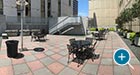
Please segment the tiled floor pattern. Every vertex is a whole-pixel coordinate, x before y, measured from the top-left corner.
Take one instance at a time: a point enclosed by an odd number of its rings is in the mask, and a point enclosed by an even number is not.
[[[71,38],[81,39],[85,39],[85,37],[83,36],[79,36],[73,37],[75,36],[51,35],[49,35],[45,38],[47,38],[46,42],[31,42],[31,41],[30,37],[26,36],[24,38],[24,47],[28,48],[29,51],[23,51],[19,52],[24,54],[24,57],[19,59],[8,58],[6,54],[6,48],[5,41],[7,40],[2,40],[2,46],[0,52],[0,75],[140,75],[140,63],[135,56],[129,49],[126,45],[121,39],[115,32],[111,32],[106,36],[106,40],[98,41],[95,52],[100,54],[101,55],[99,59],[98,59],[93,62],[91,60],[87,60],[84,64],[79,67],[77,67],[77,63],[72,62],[68,64],[67,63],[67,49],[66,44],[68,44],[68,40]],[[129,50],[131,54],[131,59],[130,64],[132,64],[135,69],[134,70],[129,67],[128,65],[124,66],[119,66],[115,64],[112,58],[113,54],[114,51],[119,48],[125,48]],[[39,47],[46,49],[42,52],[37,52],[32,49]],[[20,37],[10,37],[10,39],[18,40],[20,41]],[[20,47],[20,42],[19,43],[19,49]]]

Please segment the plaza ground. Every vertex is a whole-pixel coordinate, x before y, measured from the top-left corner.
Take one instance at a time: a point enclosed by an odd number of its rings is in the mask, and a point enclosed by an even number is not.
[[[41,42],[37,41],[31,42],[31,38],[28,36],[24,36],[24,47],[25,47],[29,50],[27,51],[19,51],[19,53],[21,53],[25,56],[22,58],[16,59],[12,58],[8,58],[6,52],[6,47],[5,42],[6,40],[2,39],[2,44],[0,52],[0,74],[3,75],[140,75],[140,63],[136,57],[133,53],[121,38],[116,32],[109,32],[106,36],[106,40],[102,40],[97,42],[95,53],[99,53],[100,55],[99,59],[97,59],[93,62],[90,60],[86,60],[83,65],[82,65],[79,67],[76,66],[79,64],[72,62],[68,64],[67,63],[67,57],[68,53],[66,44],[69,44],[69,39],[72,38],[81,39],[85,39],[85,36],[75,36],[55,35],[47,35],[46,40]],[[119,48],[124,48],[128,50],[130,52],[131,56],[130,64],[135,68],[134,70],[127,65],[125,66],[119,66],[114,63],[113,58],[113,53]],[[20,37],[10,37],[8,40],[19,40],[19,49],[20,47]],[[36,48],[42,48],[45,50],[41,52],[34,51],[33,49]],[[93,44],[95,41],[96,40],[93,40]]]

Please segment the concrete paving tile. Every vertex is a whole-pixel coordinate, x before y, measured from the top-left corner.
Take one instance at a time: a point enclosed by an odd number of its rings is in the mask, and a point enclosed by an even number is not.
[[[62,56],[58,54],[55,54],[50,57],[56,60],[60,60],[58,59],[62,58]]]
[[[26,62],[28,62],[33,61],[37,59],[35,56],[31,55],[27,56],[24,57]]]
[[[12,66],[3,66],[5,67],[0,67],[0,75],[15,75],[13,74],[13,70]]]
[[[50,70],[55,74],[58,74],[61,70],[62,72],[62,70],[64,67],[65,66],[57,62],[55,62],[47,66],[49,69]]]
[[[50,50],[46,51],[45,54],[49,56],[54,54],[54,52]]]
[[[35,54],[34,56],[39,59],[46,57],[47,56],[43,53],[37,53],[39,54]]]
[[[12,64],[11,59],[0,59],[0,67],[9,66]]]
[[[111,53],[112,55],[112,50],[104,50],[103,54],[104,53]]]
[[[32,61],[34,62],[29,62],[27,63],[31,70],[34,71],[44,67],[44,65],[39,61]]]
[[[79,75],[88,75],[88,74],[80,72]]]
[[[89,74],[96,75],[97,74],[98,66],[99,65],[87,64],[83,67],[82,71]]]
[[[108,66],[100,65],[98,72],[98,75],[113,75],[113,66]]]
[[[140,63],[138,59],[136,58],[131,58],[130,63],[130,64],[135,65],[140,65]]]
[[[131,73],[128,66],[114,66],[114,75],[131,75]]]
[[[3,54],[7,54],[7,51],[5,50],[0,50],[0,55]]]
[[[113,54],[111,53],[103,53],[103,56],[101,57],[106,58],[113,58]]]
[[[23,53],[25,55],[31,55],[32,54],[31,51],[22,51],[24,52],[20,52]]]
[[[134,69],[130,68],[132,75],[140,75],[140,65],[131,65],[135,68]]]
[[[73,69],[79,72],[80,72],[80,71],[83,67],[83,65],[81,65],[78,67],[77,68],[78,64],[74,62],[71,62],[68,66]]]
[[[44,68],[37,70],[32,73],[35,75],[54,75],[54,74],[50,72],[47,68]]]
[[[6,55],[8,54],[0,54],[0,59],[5,59],[10,58]]]
[[[18,64],[25,63],[25,62],[24,58],[19,58],[21,59],[12,59],[12,64]]]
[[[40,59],[40,60],[43,64],[47,66],[54,62],[55,60],[49,57],[44,58]]]
[[[101,64],[104,65],[113,65],[113,63],[112,58],[102,58],[101,60]]]
[[[58,53],[64,56],[68,54],[68,51],[66,50],[64,50],[60,52]]]
[[[70,68],[67,67],[63,69],[58,75],[77,75],[78,73],[78,72]]]
[[[30,51],[32,55],[33,54],[34,56],[34,54],[38,54],[39,52],[34,51]]]
[[[13,66],[14,68],[15,75],[18,75],[30,72],[30,70],[26,64],[18,64]]]
[[[99,59],[95,59],[93,62],[90,58],[90,61],[89,59],[87,63],[91,64],[95,64],[99,65],[101,61],[101,56]]]
[[[59,62],[65,65],[68,65],[67,61],[68,63],[68,58],[66,57],[68,56],[64,57],[58,60]]]

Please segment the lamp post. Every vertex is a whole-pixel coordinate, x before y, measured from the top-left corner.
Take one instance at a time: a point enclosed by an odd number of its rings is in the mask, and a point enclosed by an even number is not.
[[[17,3],[15,4],[20,5],[21,17],[21,52],[23,49],[23,17],[24,13],[23,15],[24,11],[24,7],[29,4],[25,1],[27,0],[20,0],[15,2]]]

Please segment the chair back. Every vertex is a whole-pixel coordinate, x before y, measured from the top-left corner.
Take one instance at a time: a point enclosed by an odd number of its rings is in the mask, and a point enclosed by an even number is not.
[[[97,41],[93,44],[93,47],[94,49],[97,43]]]
[[[85,37],[87,38],[85,40],[89,41],[92,45],[93,41],[93,38]]]
[[[69,39],[69,42],[71,46],[72,44],[75,40],[75,38],[71,38],[73,39]]]
[[[67,48],[70,55],[71,54],[73,50],[73,47],[71,45],[67,44]]]

